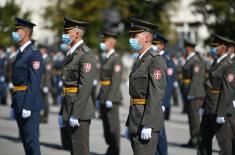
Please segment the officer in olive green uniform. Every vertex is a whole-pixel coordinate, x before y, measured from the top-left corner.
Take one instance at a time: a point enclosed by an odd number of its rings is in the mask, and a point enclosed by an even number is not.
[[[100,43],[100,47],[103,52],[105,52],[105,56],[104,60],[101,65],[100,76],[100,80],[101,88],[98,97],[98,99],[100,103],[101,117],[103,122],[104,134],[106,142],[109,146],[106,152],[107,155],[119,155],[120,149],[120,129],[119,110],[119,106],[121,103],[122,99],[122,95],[120,89],[121,80],[122,76],[122,65],[120,57],[116,51],[115,49],[116,41],[117,34],[113,32],[109,31],[105,31],[102,36],[102,42]]]
[[[203,105],[204,112],[202,116],[202,120],[200,125],[200,129],[198,145],[198,155],[212,155],[212,139],[215,134],[219,145],[221,150],[220,155],[232,155],[231,149],[232,151],[231,144],[231,138],[229,133],[228,122],[229,117],[232,104],[233,96],[232,92],[233,92],[232,86],[234,82],[235,71],[232,67],[233,63],[230,58],[226,52],[227,48],[226,42],[226,38],[220,36],[214,33],[214,40],[212,44],[213,48],[211,50],[211,54],[217,57],[211,67],[209,73],[208,79],[206,83],[207,87],[206,92],[206,96]]]
[[[232,106],[231,111],[232,115],[229,119],[229,124],[231,132],[232,144],[232,153],[235,154],[235,86],[233,86],[233,90],[232,95],[233,95]],[[233,70],[235,70],[235,41],[231,40],[229,40],[228,55],[229,53],[231,60],[232,58],[233,64]]]
[[[95,60],[95,56],[89,47],[87,47],[82,38],[85,32],[85,29],[88,23],[74,20],[70,18],[64,18],[64,33],[62,36],[62,41],[67,44],[71,45],[71,49],[67,53],[67,58],[65,61],[62,76],[64,84],[64,100],[61,111],[62,115],[62,121],[59,115],[59,125],[61,126],[65,125],[70,131],[72,143],[71,155],[89,155],[89,128],[91,120],[94,116],[94,104],[92,103],[91,94],[93,83],[95,76],[96,72],[95,67],[96,63]]]
[[[166,82],[167,67],[164,58],[151,48],[153,35],[153,30],[157,29],[157,25],[138,19],[134,18],[131,21],[131,26],[129,31],[130,35],[129,43],[133,50],[139,54],[139,55],[133,67],[129,77],[129,93],[131,98],[128,118],[126,124],[130,139],[132,148],[135,155],[154,155],[156,150],[158,135],[160,130],[163,126],[163,121],[164,117],[162,109],[162,100],[165,92]]]
[[[186,62],[184,66],[183,67],[183,91],[184,101],[186,105],[189,123],[190,137],[190,141],[189,139],[188,143],[181,145],[184,147],[192,147],[192,148],[196,147],[197,143],[198,135],[200,124],[200,120],[199,109],[201,108],[205,94],[205,80],[206,76],[205,71],[205,66],[203,61],[199,55],[199,54],[194,51],[195,44],[187,40],[185,40],[185,46],[184,44],[186,51]]]
[[[52,89],[52,80],[51,67],[52,69],[51,59],[47,52],[47,51],[46,47],[42,46],[40,46],[39,49],[42,55],[44,62],[45,65],[44,68],[41,84],[41,88],[42,96],[44,107],[43,112],[40,117],[40,122],[42,123],[46,123],[48,122],[49,112],[50,105],[49,104],[49,100],[48,96]]]

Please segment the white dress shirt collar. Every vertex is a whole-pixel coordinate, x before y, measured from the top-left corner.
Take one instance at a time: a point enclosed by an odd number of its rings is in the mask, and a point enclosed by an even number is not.
[[[28,41],[25,43],[20,47],[20,51],[23,52],[26,47],[31,43],[31,39],[30,41]]]
[[[138,59],[141,59],[146,52],[151,48],[153,47],[150,47],[138,56]]]
[[[230,55],[230,58],[233,59],[235,55],[234,53]]]
[[[73,54],[76,49],[83,43],[83,40],[78,41],[74,46],[73,44],[73,47],[68,51],[67,55],[69,55]]]
[[[191,59],[191,58],[197,53],[193,52],[189,54],[186,59],[187,61]]]
[[[229,54],[226,53],[224,54],[217,59],[216,62],[219,63]]]
[[[110,50],[106,55],[106,58],[109,58],[115,51],[115,49]]]

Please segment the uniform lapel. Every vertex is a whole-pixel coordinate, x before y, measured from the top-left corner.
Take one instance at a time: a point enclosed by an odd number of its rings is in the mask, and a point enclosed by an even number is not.
[[[137,58],[133,66],[131,74],[135,72],[141,65],[143,63],[144,63],[145,60],[148,55],[149,55],[150,49],[141,57],[143,58],[139,59]]]

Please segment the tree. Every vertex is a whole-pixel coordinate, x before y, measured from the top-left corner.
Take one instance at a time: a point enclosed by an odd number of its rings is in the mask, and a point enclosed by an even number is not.
[[[11,35],[10,35],[14,27],[15,23],[14,17],[15,18],[17,16],[21,17],[25,19],[29,19],[31,13],[32,12],[28,11],[22,14],[20,6],[15,3],[15,0],[10,0],[9,2],[8,0],[4,6],[0,6],[0,13],[1,11],[0,18],[0,39],[0,45],[8,46],[12,41],[11,40]]]
[[[65,1],[59,0],[53,0],[50,5],[46,7],[43,16],[44,20],[50,21],[46,27],[55,31],[58,35],[57,41],[60,41],[60,37],[62,32],[63,24],[63,20],[64,16],[68,16],[80,20],[89,21],[90,25],[87,30],[85,37],[86,41],[90,46],[94,47],[98,47],[99,37],[100,31],[102,30],[104,23],[104,16],[108,15],[104,13],[109,9],[113,9],[118,11],[121,17],[121,22],[124,23],[125,27],[129,27],[129,19],[132,17],[136,17],[147,20],[153,22],[162,26],[162,30],[166,32],[166,29],[168,29],[169,22],[167,14],[165,10],[169,4],[177,0],[167,0],[169,1],[161,0],[101,0],[89,0],[91,1],[83,0],[69,0]],[[127,37],[126,33],[127,29],[125,29],[124,33],[120,35],[118,42],[118,47],[122,49],[126,49],[129,47],[128,44]]]
[[[235,1],[233,0],[225,0],[221,1],[215,0],[198,0],[194,2],[191,5],[195,6],[195,13],[198,13],[203,15],[204,20],[204,24],[206,24],[211,32],[211,33],[214,32],[220,34],[220,35],[229,37],[231,39],[235,40],[235,14]]]

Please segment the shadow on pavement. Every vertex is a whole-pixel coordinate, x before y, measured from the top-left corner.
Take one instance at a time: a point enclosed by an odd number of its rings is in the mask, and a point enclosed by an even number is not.
[[[61,145],[57,144],[42,142],[40,142],[40,145],[46,147],[58,150],[65,150]],[[21,140],[17,137],[10,136],[6,135],[0,135],[0,139],[3,139],[11,141],[17,143],[21,143]],[[91,152],[90,155],[102,155],[104,154],[94,153],[96,152]]]
[[[181,144],[172,142],[168,142],[168,146],[174,147],[178,147],[190,149],[195,149],[196,151],[196,148],[192,148],[182,147]],[[212,148],[212,152],[217,153],[219,153],[221,151],[213,149]]]

